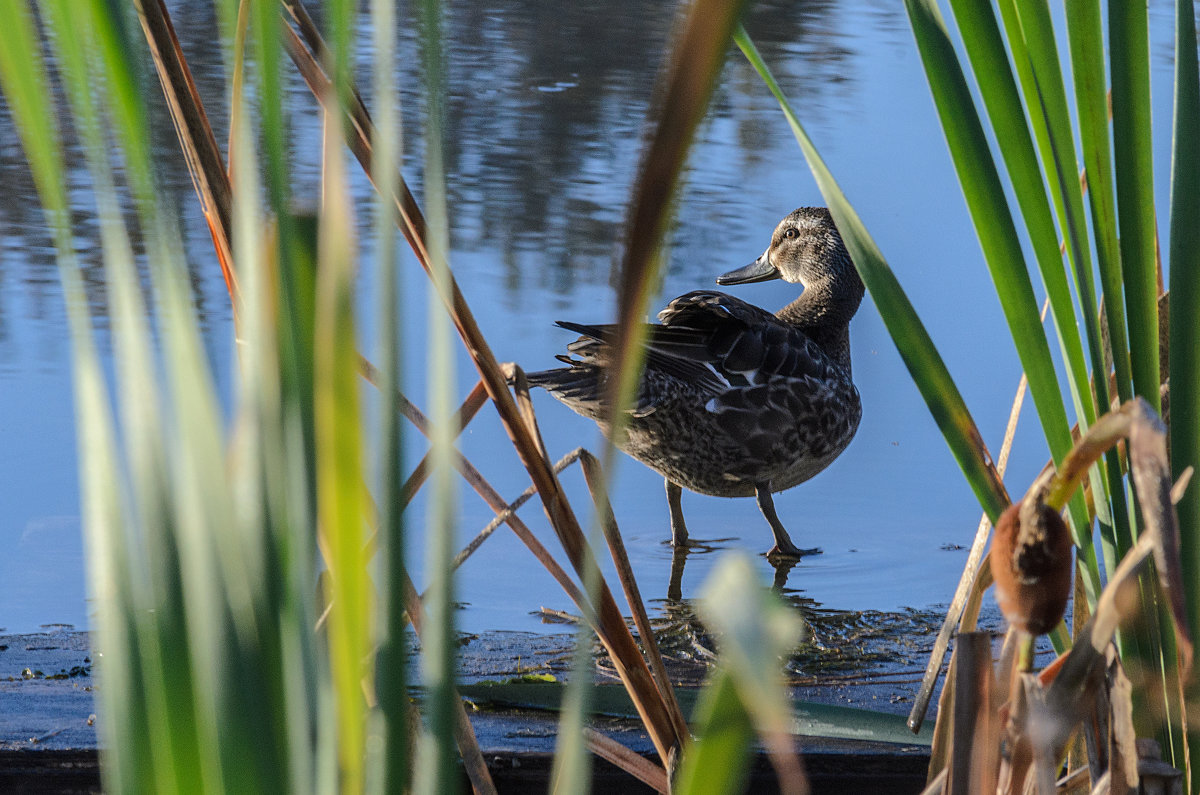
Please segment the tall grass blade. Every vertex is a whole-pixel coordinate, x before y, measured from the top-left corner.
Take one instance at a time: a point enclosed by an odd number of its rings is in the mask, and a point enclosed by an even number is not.
[[[994,521],[1009,503],[1009,498],[974,421],[936,348],[895,276],[825,164],[744,28],[739,27],[733,39],[780,104],[855,263],[907,367],[981,506]]]
[[[1134,392],[1145,398],[1156,411],[1161,411],[1159,394],[1158,285],[1151,134],[1148,14],[1146,4],[1130,0],[1109,0],[1110,71],[1112,84],[1113,138],[1120,248],[1123,270]]]
[[[1071,436],[1060,389],[1015,228],[988,143],[940,12],[930,0],[906,0],[906,8],[963,191],[1021,363],[1028,377],[1030,390],[1054,462],[1061,461],[1071,447]],[[1088,575],[1085,584],[1090,602],[1098,596],[1100,583],[1098,565],[1091,541],[1090,521],[1081,495],[1071,501],[1070,512],[1075,540]]]
[[[723,557],[707,580],[697,606],[704,624],[719,637],[719,655],[751,722],[761,739],[779,779],[781,792],[807,792],[807,782],[795,750],[792,734],[793,708],[778,661],[792,651],[802,636],[804,621],[758,581],[750,560],[743,554],[730,554]],[[727,754],[737,755],[737,736],[729,739]]]
[[[1020,207],[1050,303],[1056,333],[1067,367],[1068,383],[1081,429],[1086,429],[1109,404],[1107,378],[1095,379],[1095,399],[1076,319],[1076,315],[1039,164],[1023,106],[1005,53],[1004,40],[990,5],[972,0],[952,2],[959,30]],[[1031,22],[1023,27],[1016,3],[1003,2],[999,5],[1007,20],[1010,47],[1031,111],[1033,125],[1072,264],[1094,373],[1107,373],[1103,352],[1080,187],[1074,171],[1075,156],[1068,112],[1048,11],[1043,3],[1023,3],[1024,17]],[[1114,565],[1118,554],[1112,526],[1116,522],[1119,536],[1130,538],[1119,470],[1108,469],[1106,483],[1098,471],[1093,483],[1097,494],[1112,492],[1118,504],[1111,516],[1105,499],[1094,500],[1109,565]],[[1118,338],[1124,352],[1124,312],[1119,300],[1114,311],[1120,324]],[[1116,277],[1117,295],[1120,296],[1119,259],[1114,263],[1101,260]],[[1102,106],[1099,122],[1107,156],[1106,116]],[[1068,13],[1079,14],[1083,2],[1068,4]],[[1112,198],[1103,181],[1097,187],[1102,197]],[[1099,100],[1104,101],[1102,68]],[[1027,26],[1032,45],[1023,40]],[[1048,87],[1044,96],[1038,89],[1043,83]],[[1128,367],[1127,353],[1121,360]]]
[[[614,383],[614,397],[630,395],[641,373],[641,337],[647,304],[658,284],[663,257],[661,251],[671,217],[674,196],[696,128],[704,116],[732,34],[746,0],[698,0],[691,4],[670,54],[664,81],[659,87],[660,108],[653,135],[644,154],[631,202],[623,257],[621,263],[618,302],[618,334],[612,366],[621,376]],[[623,401],[613,400],[611,417],[618,420]],[[603,457],[606,471],[610,469],[608,456]]]
[[[127,519],[114,462],[118,460],[114,423],[107,404],[107,389],[91,336],[90,317],[72,241],[59,134],[49,102],[53,96],[41,55],[39,40],[28,4],[17,4],[0,30],[0,85],[17,130],[54,240],[72,335],[76,417],[79,429],[79,462],[90,592],[98,607],[96,642],[109,653],[97,663],[97,676],[104,684],[97,697],[106,717],[98,728],[102,739],[103,779],[106,787],[118,791],[153,788],[156,784],[149,749],[150,732],[134,627],[137,620],[133,574],[127,564],[131,551]]]
[[[435,0],[423,0],[419,7],[421,59],[427,101],[424,169],[429,228],[424,241],[428,249],[431,284],[429,295],[429,401],[431,408],[431,453],[433,490],[427,528],[427,561],[430,621],[422,639],[422,677],[429,696],[426,709],[431,747],[426,750],[428,763],[417,770],[416,791],[437,794],[454,788],[455,764],[453,689],[455,655],[453,561],[455,550],[455,479],[452,467],[454,384],[454,361],[450,320],[435,309],[439,296],[450,293],[449,236],[444,167],[446,67],[443,45],[441,4]]]
[[[1050,205],[1024,108],[1009,66],[1002,35],[991,6],[976,0],[956,0],[952,4],[960,33],[990,119],[1024,219],[1051,306],[1060,345],[1070,375],[1069,379],[1078,414],[1089,424],[1096,415],[1080,338],[1076,332],[1076,315],[1061,255]]]
[[[114,336],[125,456],[134,487],[136,519],[128,523],[138,531],[142,551],[140,568],[155,575],[138,577],[141,603],[154,605],[153,618],[141,622],[154,625],[137,634],[141,663],[145,676],[148,723],[160,741],[151,745],[160,790],[183,789],[201,778],[191,662],[177,547],[171,537],[159,529],[166,526],[163,437],[145,307],[136,275],[132,247],[117,203],[106,140],[95,103],[111,106],[106,88],[131,75],[91,73],[87,61],[101,46],[108,51],[121,42],[97,42],[116,33],[115,25],[96,23],[93,4],[75,5],[59,0],[41,5],[49,24],[56,32],[56,59],[62,71],[77,128],[83,141],[99,209],[101,239],[110,298],[109,309]],[[148,202],[139,202],[139,209],[149,208]]]
[[[362,684],[371,680],[372,647],[370,622],[372,591],[364,526],[365,508],[362,487],[365,473],[358,388],[358,361],[354,323],[354,254],[353,229],[339,118],[327,113],[324,134],[322,201],[318,242],[317,293],[315,337],[318,512],[321,542],[329,573],[327,596],[330,606],[328,641],[337,711],[340,791],[356,793],[365,789],[366,708]]]
[[[655,129],[643,156],[633,194],[621,266],[618,299],[618,329],[611,366],[618,375],[612,382],[608,411],[613,436],[622,434],[623,407],[632,399],[641,372],[643,324],[647,304],[658,283],[663,258],[662,247],[673,208],[673,199],[694,134],[704,115],[744,0],[702,0],[691,4],[671,48],[667,69],[659,89],[659,106]],[[590,632],[581,631],[577,642],[576,665],[558,734],[553,787],[558,792],[585,791],[590,778],[582,731],[587,709],[591,675]],[[585,590],[591,602],[597,603],[599,570],[590,562],[585,568]],[[604,449],[602,473],[612,471],[614,448],[610,441]],[[597,505],[607,504],[605,483],[596,483]],[[669,696],[663,696],[668,716],[679,713]],[[589,550],[596,548],[600,535],[595,532]],[[597,528],[609,518],[597,516]]]
[[[683,761],[675,782],[675,795],[715,795],[741,793],[746,790],[750,762],[755,739],[755,728],[747,710],[740,699],[731,674],[724,668],[719,668],[702,690],[693,720],[698,735]]]
[[[1021,105],[1012,88],[1006,94],[1010,101],[1005,107],[989,98],[988,73],[1002,73],[1005,84],[1013,84],[997,30],[985,49],[971,32],[981,17],[992,18],[985,5],[955,16],[984,98],[1037,258],[1054,314],[1055,327],[1067,366],[1068,382],[1081,429],[1086,429],[1110,403],[1107,378],[1091,379],[1079,353],[1081,342],[1073,311],[1062,305],[1059,285],[1066,285],[1062,258],[1050,250],[1045,220],[1031,213],[1027,196],[1029,177],[1037,175],[1038,165],[1028,147],[1029,135],[1024,123],[1027,111],[1073,270],[1093,373],[1107,373],[1087,239],[1080,184],[1075,175],[1074,141],[1049,9],[1041,0],[1006,0],[1000,3],[1013,70],[1018,75],[1025,102]],[[1121,546],[1117,538],[1132,538],[1115,456],[1109,456],[1109,469],[1092,473],[1093,499],[1107,565],[1115,565]],[[1083,132],[1085,150],[1093,163],[1108,152],[1102,63],[1099,81],[1099,126]],[[1080,59],[1088,52],[1086,2],[1068,4],[1068,16],[1080,17],[1081,32],[1071,31],[1072,55]],[[1121,343],[1121,372],[1129,372],[1124,343],[1124,313],[1120,301],[1108,300],[1105,309]],[[1119,261],[1101,251],[1102,282],[1120,296]],[[1110,184],[1097,176],[1097,208],[1111,207]],[[1013,158],[1009,139],[1015,131],[1023,142],[1025,157]],[[1076,89],[1094,103],[1095,88],[1087,85],[1090,72],[1076,83]],[[1075,526],[1084,516],[1077,501],[1071,510]],[[1094,581],[1089,578],[1089,593],[1095,594]],[[1105,148],[1101,154],[1093,150],[1101,142]],[[1114,499],[1115,509],[1109,510],[1108,499]],[[1015,118],[1023,120],[1019,127],[1012,125]],[[1083,118],[1091,124],[1098,123],[1084,114]],[[1098,168],[1095,174],[1110,175]]]
[[[1027,56],[1030,68],[1021,72],[1026,104],[1036,124],[1043,166],[1052,190],[1068,257],[1072,263],[1094,379],[1089,379],[1086,371],[1071,367],[1069,382],[1077,405],[1084,396],[1084,411],[1077,410],[1079,429],[1084,432],[1111,403],[1100,323],[1080,181],[1076,178],[1077,156],[1049,6],[1042,0],[1016,0],[1001,6],[1009,10],[1009,40],[1023,39],[1023,46],[1013,43],[1014,58]],[[1083,105],[1080,117],[1082,137],[1091,163],[1097,166],[1094,205],[1102,210],[1112,205],[1109,183],[1104,183],[1108,134],[1107,117],[1104,111],[1103,69],[1098,41],[1087,34],[1099,35],[1098,5],[1083,1],[1067,9],[1081,29],[1071,34],[1072,55],[1084,71],[1075,93]],[[1111,453],[1103,473],[1098,468],[1092,472],[1093,502],[1104,545],[1107,565],[1112,566],[1133,543],[1116,452]],[[1124,317],[1117,301],[1121,293],[1118,281],[1119,266],[1104,245],[1113,228],[1098,231],[1097,245],[1108,286],[1118,288],[1107,303],[1118,307],[1108,312],[1110,325]],[[1063,323],[1055,316],[1059,337],[1078,338],[1077,325]],[[1123,324],[1112,338],[1119,340],[1124,355],[1125,338]],[[1096,407],[1091,408],[1091,390],[1095,389]],[[1094,149],[1104,145],[1103,156]]]
[[[1200,317],[1200,227],[1195,220],[1200,217],[1200,66],[1198,62],[1195,11],[1190,0],[1176,2],[1175,84],[1169,244],[1170,314],[1169,366],[1171,389],[1169,417],[1172,476],[1177,479],[1189,467],[1200,467],[1200,346],[1196,345],[1194,318]],[[1200,495],[1193,483],[1176,507],[1179,522],[1182,568],[1193,575],[1186,578],[1184,584],[1191,638],[1200,638],[1200,577],[1194,576],[1200,569]],[[1200,722],[1191,715],[1186,723],[1188,755],[1189,791],[1195,790],[1200,761]],[[1200,678],[1193,676],[1185,692],[1187,704],[1200,702]]]
[[[381,553],[381,596],[377,618],[379,642],[375,681],[378,709],[371,738],[372,772],[378,782],[375,791],[400,792],[409,788],[411,740],[409,729],[407,617],[404,607],[406,572],[401,419],[390,400],[381,400],[378,460],[379,537]],[[392,0],[372,0],[370,9],[373,38],[373,94],[377,127],[371,143],[374,154],[372,180],[379,190],[374,205],[374,255],[378,287],[378,334],[379,390],[385,397],[399,392],[401,367],[400,336],[401,301],[396,250],[396,208],[388,198],[394,194],[402,148],[395,76],[396,28],[395,9]]]
[[[585,571],[584,537],[573,510],[558,483],[533,426],[523,418],[506,383],[506,375],[498,363],[451,273],[445,280],[433,283],[479,373],[482,383],[533,482],[558,537],[577,572]],[[669,707],[655,686],[649,670],[607,586],[602,584],[597,605],[597,634],[609,650],[618,674],[632,695],[657,751],[665,758],[671,748],[681,745]],[[303,40],[289,28],[284,34],[289,54],[317,99],[325,97],[328,80],[312,52],[321,51],[320,36],[297,1],[287,7],[305,35]],[[402,178],[397,177],[397,191],[392,197],[398,210],[401,230],[427,274],[432,274],[425,219]],[[347,139],[351,149],[366,171],[371,174],[373,156],[369,143],[374,126],[364,106],[353,96],[348,111],[353,120],[353,134]]]
[[[1122,404],[1132,398],[1132,376],[1126,322],[1124,292],[1113,190],[1113,174],[1108,105],[1100,0],[1087,0],[1065,4],[1070,52],[1081,146],[1085,168],[1094,239],[1110,342],[1116,374],[1117,397]]]

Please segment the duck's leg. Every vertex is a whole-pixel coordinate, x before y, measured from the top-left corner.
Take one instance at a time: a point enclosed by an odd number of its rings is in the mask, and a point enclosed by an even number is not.
[[[670,513],[670,519],[672,538],[672,546],[679,547],[690,546],[689,535],[683,515],[681,503],[682,487],[676,483],[667,478],[665,484]]]
[[[758,506],[771,527],[775,540],[775,544],[767,554],[767,558],[798,558],[806,555],[817,554],[822,551],[818,548],[803,550],[796,547],[778,517],[773,503],[769,483],[757,483],[755,486]]]

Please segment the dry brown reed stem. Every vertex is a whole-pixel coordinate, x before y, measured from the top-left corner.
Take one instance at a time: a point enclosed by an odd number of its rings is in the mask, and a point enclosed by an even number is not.
[[[206,217],[227,285],[236,293],[236,276],[231,267],[231,188],[222,158],[163,0],[135,0],[135,4],[170,114],[203,212]]]
[[[640,637],[653,636],[653,630],[640,593],[625,546],[615,522],[610,502],[607,497],[605,478],[599,462],[590,452],[580,449],[580,461],[584,476],[600,519],[600,524],[609,548],[620,581],[624,589],[627,602]],[[689,731],[676,698],[658,644],[647,642],[644,646],[651,671],[678,722],[675,728],[682,736],[688,736]]]
[[[533,486],[529,486],[516,498],[510,502],[455,556],[454,563],[455,568],[459,567],[468,558],[488,539],[501,524],[507,523],[517,510],[536,494],[536,490]],[[568,466],[578,460],[583,448],[577,448],[556,461],[552,470],[559,475]]]
[[[1159,581],[1171,605],[1181,587],[1177,541],[1178,528],[1172,501],[1180,491],[1171,485],[1164,426],[1146,402],[1139,398],[1125,404],[1113,419],[1095,425],[1076,446],[1082,456],[1100,456],[1123,435],[1128,435],[1128,452],[1132,476],[1144,525],[1137,542],[1112,573],[1089,622],[1077,632],[1075,645],[1060,661],[1061,668],[1048,684],[1031,677],[1024,678],[1036,689],[1037,699],[1027,690],[1019,691],[1030,703],[1044,702],[1044,713],[1028,754],[1032,757],[1057,760],[1075,726],[1082,721],[1093,723],[1088,738],[1093,783],[1106,779],[1109,791],[1128,792],[1137,784],[1137,754],[1131,710],[1131,688],[1122,671],[1111,640],[1121,623],[1136,611],[1137,578],[1153,556],[1159,570]],[[1176,628],[1181,676],[1186,677],[1192,657],[1191,641],[1182,622]],[[1074,459],[1064,470],[1061,480],[1079,480],[1077,472],[1086,469],[1088,462]],[[1097,749],[1106,746],[1104,775],[1096,764]],[[1024,775],[1016,767],[1021,758],[1016,756],[1011,780],[1019,785]],[[1104,706],[1097,710],[1096,693],[1105,694]],[[1049,491],[1061,490],[1061,484],[1050,483]],[[1180,617],[1172,606],[1172,619],[1180,622]]]
[[[1123,437],[1128,437],[1130,469],[1143,517],[1144,527],[1137,543],[1110,578],[1110,588],[1140,546],[1144,554],[1153,554],[1161,585],[1165,591],[1178,638],[1181,669],[1185,678],[1190,670],[1193,653],[1182,593],[1183,577],[1179,562],[1177,521],[1173,507],[1173,491],[1166,448],[1165,426],[1144,400],[1136,397],[1116,411],[1101,417],[1083,436],[1064,460],[1062,466],[1046,488],[1048,505],[1060,507],[1065,504],[1075,486],[1085,477],[1088,468]]]
[[[1111,642],[1118,627],[1130,612],[1137,578],[1153,555],[1177,628],[1180,667],[1187,676],[1193,652],[1182,614],[1177,521],[1173,507],[1187,478],[1171,485],[1164,425],[1145,401],[1137,398],[1097,422],[1079,440],[1058,474],[1050,470],[1040,475],[1021,502],[1035,505],[1051,495],[1064,504],[1091,464],[1123,438],[1127,438],[1128,459],[1143,520],[1139,540],[1111,574],[1089,622],[1077,631],[1075,646],[1039,677],[1023,674],[1009,701],[1009,754],[1000,766],[998,792],[1053,791],[1055,768],[1075,727],[1082,722],[1090,726],[1086,734],[1093,783],[1102,777],[1096,761],[1102,757],[1108,764],[1107,780],[1123,783],[1115,789],[1125,792],[1136,764],[1128,688]],[[943,694],[942,715],[953,714],[959,737],[974,736],[975,725],[957,726],[972,711],[958,700],[970,695],[954,685],[955,673]],[[940,774],[946,771],[943,722],[940,718],[930,766],[932,792]],[[1001,656],[1000,682],[1008,681],[1004,669],[1013,655],[1008,650]],[[953,761],[961,769],[968,764],[960,757]],[[960,665],[957,651],[950,668]],[[1005,648],[1014,646],[1010,632]]]
[[[507,387],[506,379],[451,273],[447,279],[434,280],[440,296],[492,400],[517,453],[538,490],[545,511],[571,563],[585,582],[587,565],[584,533],[543,452],[544,446],[532,434]],[[601,580],[594,630],[607,649],[661,758],[666,760],[674,750],[681,748],[685,740],[675,729],[676,724],[606,584]],[[423,216],[401,175],[396,176],[397,193],[390,198],[396,203],[401,230],[427,275],[432,273],[425,238],[426,225]],[[356,94],[351,92],[348,108],[325,108],[327,112],[345,113],[351,127],[346,141],[368,176],[373,175],[371,141],[375,132],[368,113]],[[315,55],[304,44],[291,26],[284,26],[284,45],[315,97],[324,104],[329,96],[329,80]],[[316,29],[306,32],[306,39],[320,40]],[[301,3],[287,3],[287,9],[302,8]],[[643,642],[654,643],[652,636]]]
[[[502,521],[507,524],[582,611],[591,610],[586,597],[552,555],[514,512],[525,500],[524,494],[510,506],[460,451],[453,449],[451,458],[452,463],[464,478],[498,515],[493,521],[497,526]],[[401,393],[397,392],[394,397],[397,409],[424,435],[428,436],[431,432],[429,422],[422,412]],[[369,383],[378,387],[378,370],[367,360],[360,356],[360,372]],[[455,560],[455,568],[467,557],[461,552]],[[566,459],[554,468],[556,472],[567,465],[570,461]],[[476,549],[483,539],[477,537],[473,544]],[[477,384],[471,395],[482,389],[481,384]],[[463,407],[468,408],[472,401],[470,395]],[[527,490],[531,497],[534,491]]]
[[[954,729],[951,745],[948,782],[946,791],[952,795],[966,795],[994,790],[998,756],[995,738],[999,735],[995,725],[996,711],[993,702],[993,683],[990,633],[960,633],[956,647],[955,697],[953,707]]]
[[[462,699],[454,688],[455,695],[454,700],[455,721],[454,732],[467,775],[477,795],[496,795],[497,791],[492,780],[472,726],[465,710]],[[423,603],[410,578],[404,573],[404,584],[406,607],[409,619],[418,637],[421,638],[425,619]]]
[[[461,405],[451,421],[455,439],[459,436],[487,400],[487,396],[481,382],[476,382],[475,386]],[[427,452],[419,462],[401,490],[401,503],[405,508],[428,477],[431,464],[431,452]]]
[[[922,791],[921,795],[942,795],[945,791],[945,787],[949,774],[948,768],[943,767],[932,779]]]
[[[156,56],[155,62],[177,125],[179,136],[201,200],[211,202],[215,210],[207,215],[221,262],[229,263],[229,183],[198,98],[191,83],[165,8],[160,2],[149,2],[142,8],[143,30]],[[631,637],[625,628],[626,641],[618,633],[613,657],[635,660],[634,670],[627,675],[627,685],[657,748],[664,754],[681,743]],[[484,381],[510,432],[517,426],[516,409],[506,391],[498,369],[456,286],[452,284],[452,295],[446,298],[460,332],[485,377]],[[527,453],[531,445],[518,434],[513,438],[539,488],[557,530],[563,524],[578,526],[546,465]],[[423,242],[424,222],[406,185],[402,196],[396,200],[402,211],[404,231],[428,272],[428,258]],[[356,135],[350,138],[352,148],[369,170],[370,134],[369,126],[356,128]],[[610,625],[623,626],[618,611],[609,609],[606,616]],[[236,305],[236,285],[227,274],[227,282]],[[195,144],[198,139],[212,140],[212,146]],[[319,97],[329,84],[326,78],[317,92]]]
[[[582,732],[589,751],[597,756],[606,760],[632,775],[657,792],[666,794],[670,792],[667,773],[661,766],[656,765],[617,741],[595,730],[585,727]]]
[[[943,623],[935,640],[926,669],[907,722],[911,732],[918,733],[924,721],[928,708],[951,638],[961,619],[975,580],[981,572],[989,568],[983,563],[988,538],[992,524],[985,511],[981,516],[961,577]],[[1000,478],[1004,475],[1011,452],[1017,424],[1027,389],[1027,376],[1022,372],[1010,412],[995,469]],[[1048,300],[1042,307],[1043,319],[1048,308]]]

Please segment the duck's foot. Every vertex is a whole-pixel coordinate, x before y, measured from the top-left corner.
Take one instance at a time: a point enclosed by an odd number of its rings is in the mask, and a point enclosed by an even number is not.
[[[778,543],[765,554],[769,561],[782,560],[798,560],[806,556],[814,555],[824,553],[821,548],[800,549],[792,544],[782,545]]]
[[[770,525],[776,543],[765,555],[770,560],[796,560],[808,555],[819,554],[823,551],[819,548],[803,549],[796,547],[778,517],[771,496],[769,483],[757,483],[756,488],[756,495],[760,509]]]
[[[706,551],[722,548],[722,545],[738,540],[736,537],[708,538],[700,539],[689,536],[681,539],[675,537],[661,541],[662,544],[676,550],[683,551],[694,551],[699,550]]]
[[[693,549],[706,546],[706,542],[686,536],[681,538],[673,535],[671,539],[665,543],[675,549],[684,550]]]

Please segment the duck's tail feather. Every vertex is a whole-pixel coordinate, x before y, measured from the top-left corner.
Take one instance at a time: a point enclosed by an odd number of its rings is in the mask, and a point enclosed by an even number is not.
[[[599,367],[560,356],[560,360],[572,366],[528,373],[525,377],[531,387],[541,387],[575,411],[586,416],[597,416],[601,410],[601,402],[604,390],[604,382],[602,373]]]

